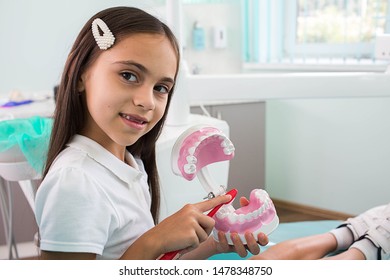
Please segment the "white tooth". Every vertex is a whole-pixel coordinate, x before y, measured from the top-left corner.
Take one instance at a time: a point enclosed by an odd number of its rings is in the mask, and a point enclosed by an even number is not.
[[[251,213],[251,218],[254,219],[258,217],[259,215],[258,211],[256,210]]]
[[[225,140],[221,142],[221,147],[224,148],[224,153],[228,155],[233,154],[231,153],[235,150],[234,146],[229,139],[225,139]]]
[[[216,214],[216,216],[218,219],[222,219],[225,218],[226,214],[220,211],[219,210]]]
[[[231,224],[233,224],[237,222],[237,217],[238,219],[237,214],[233,213],[232,214],[228,216],[228,219]]]
[[[259,215],[260,215],[265,211],[265,207],[263,204],[259,209]]]
[[[191,155],[190,155],[186,157],[187,162],[191,164],[192,162],[192,164],[196,164],[197,162],[197,158],[195,156]]]
[[[219,219],[229,218],[228,219],[228,221],[230,221],[229,217],[233,215],[238,216],[234,213],[235,209],[231,204],[226,204],[228,205],[223,205],[219,210],[216,215]],[[233,220],[236,221],[236,220],[233,216]]]
[[[230,213],[228,207],[225,207],[228,205],[224,205],[224,207],[223,205],[217,213],[217,217],[220,219],[223,219],[224,218]]]
[[[232,154],[234,150],[231,150],[233,149],[226,147],[228,148],[224,148],[223,150],[225,155],[231,155]]]
[[[192,155],[195,153],[196,147],[194,146],[190,148],[189,147],[188,152],[191,156]]]
[[[245,221],[245,215],[243,214],[239,214],[238,216],[238,220],[241,224],[242,223]]]
[[[259,201],[265,201],[267,197],[267,196],[263,190],[259,189],[260,190],[256,191],[255,195],[258,200],[259,198]]]
[[[227,213],[227,214],[234,213],[235,209],[231,204],[228,204],[224,205],[220,208],[224,210],[223,211]]]
[[[201,142],[195,142],[194,145],[196,147],[198,147],[199,146]]]
[[[201,142],[209,137],[205,136],[201,136],[199,139]]]
[[[196,165],[194,164],[188,164],[184,165],[184,170],[186,174],[192,174],[196,173]]]
[[[252,214],[254,213],[249,213],[244,216],[246,222],[247,221],[251,221],[253,219]]]

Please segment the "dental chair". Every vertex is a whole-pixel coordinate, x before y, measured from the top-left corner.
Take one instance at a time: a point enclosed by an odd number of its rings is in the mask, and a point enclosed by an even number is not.
[[[8,251],[8,258],[11,259],[19,258],[13,231],[13,193],[12,188],[16,186],[11,182],[16,182],[22,190],[32,210],[34,210],[34,204],[35,194],[39,185],[40,177],[30,165],[25,158],[21,158],[16,161],[12,150],[17,150],[12,148],[8,153],[0,153],[0,194],[1,204],[0,208],[2,215],[4,225],[5,235]],[[12,159],[9,158],[10,154]]]
[[[41,175],[36,171],[38,166],[33,166],[31,158],[36,158],[39,154],[44,155],[48,140],[51,127],[51,121],[42,120],[42,118],[35,117],[31,119],[7,120],[0,120],[0,211],[3,220],[5,232],[5,237],[8,250],[8,259],[15,259],[19,258],[13,230],[13,187],[19,185],[25,196],[34,213],[34,205],[35,195],[40,182]],[[12,126],[18,126],[17,130]],[[39,156],[41,159],[45,156]]]

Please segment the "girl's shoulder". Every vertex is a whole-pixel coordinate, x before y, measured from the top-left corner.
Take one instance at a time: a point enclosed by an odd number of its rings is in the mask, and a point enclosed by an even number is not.
[[[95,197],[97,199],[102,198],[101,185],[100,180],[102,176],[102,172],[99,172],[99,166],[84,153],[72,148],[67,148],[61,152],[53,163],[47,174],[41,183],[38,189],[37,198],[56,195],[59,199],[63,198],[69,200]]]
[[[88,156],[86,152],[78,149],[75,149],[71,147],[68,147],[62,151],[57,157],[53,163],[51,167],[49,172],[52,172],[61,169],[68,168],[83,169],[86,165],[94,163],[92,162]]]

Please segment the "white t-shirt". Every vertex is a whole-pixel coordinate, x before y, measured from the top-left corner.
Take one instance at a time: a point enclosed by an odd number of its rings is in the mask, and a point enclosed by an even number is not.
[[[134,158],[130,153],[126,152],[126,160],[130,165],[123,162],[93,140],[80,135],[75,135],[65,150],[60,153],[40,186],[36,195],[35,212],[40,234],[40,249],[48,251],[96,253],[98,259],[118,259],[139,236],[154,226],[153,218],[150,211],[151,199],[147,182],[147,175],[144,169],[142,161]]]

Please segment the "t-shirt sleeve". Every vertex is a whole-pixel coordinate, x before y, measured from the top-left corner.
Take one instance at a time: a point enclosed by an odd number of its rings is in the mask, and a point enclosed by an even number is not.
[[[110,233],[110,226],[115,218],[110,203],[97,182],[92,178],[79,169],[73,168],[66,168],[49,173],[39,188],[36,196],[35,211],[36,219],[39,227],[40,239],[40,249],[48,251],[93,253],[101,255]]]

